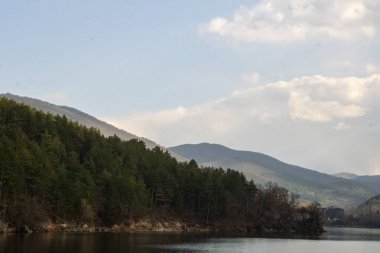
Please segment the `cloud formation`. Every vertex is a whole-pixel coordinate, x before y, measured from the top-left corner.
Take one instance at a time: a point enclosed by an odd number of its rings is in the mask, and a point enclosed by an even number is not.
[[[368,39],[374,37],[379,28],[380,18],[379,14],[380,4],[378,1],[365,0],[261,0],[258,4],[252,7],[242,7],[234,12],[232,19],[221,17],[215,17],[202,27],[202,31],[239,41],[254,42],[270,42],[274,43],[283,42],[301,41],[308,39],[317,39],[327,38],[341,40],[347,40]]]
[[[136,114],[125,118],[110,118],[106,120],[138,135],[150,138],[164,145],[168,146],[185,143],[206,141],[224,144],[235,147],[264,152],[295,163],[324,171],[336,169],[354,171],[359,164],[367,164],[362,173],[371,173],[368,161],[372,160],[370,156],[380,150],[379,144],[368,143],[368,138],[380,134],[376,116],[380,113],[378,100],[380,93],[380,74],[374,74],[363,78],[353,77],[338,78],[319,76],[308,76],[266,84],[243,90],[239,90],[226,97],[188,108],[180,107],[161,111]],[[352,147],[361,148],[355,154],[356,158],[351,157]]]

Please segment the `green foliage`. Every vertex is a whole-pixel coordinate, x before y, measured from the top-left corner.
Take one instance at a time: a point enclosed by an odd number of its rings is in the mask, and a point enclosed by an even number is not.
[[[134,140],[126,142],[115,136],[106,138],[94,129],[90,129],[70,121],[66,118],[42,113],[31,108],[6,99],[0,99],[0,219],[10,222],[17,226],[24,224],[34,226],[46,219],[57,220],[70,220],[79,223],[93,223],[109,225],[126,222],[141,216],[152,215],[162,209],[185,220],[208,225],[223,226],[238,230],[269,230],[284,231],[293,229],[294,221],[295,200],[289,196],[288,191],[276,185],[269,185],[264,189],[258,189],[252,181],[248,182],[242,173],[228,169],[200,168],[195,161],[180,163],[166,152],[157,147],[151,150],[147,149],[142,141]]]

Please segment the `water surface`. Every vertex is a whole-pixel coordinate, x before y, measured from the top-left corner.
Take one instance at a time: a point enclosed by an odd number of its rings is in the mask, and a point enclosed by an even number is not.
[[[380,230],[376,229],[341,228],[328,228],[326,233],[317,238],[294,236],[291,238],[264,238],[195,234],[172,234],[150,233],[135,234],[121,233],[37,233],[26,235],[0,235],[0,253],[14,253],[35,252],[64,253],[71,252],[98,253],[102,252],[113,253],[131,253],[139,252],[143,253],[172,252],[225,252],[286,253],[331,253],[353,253],[355,252],[376,253],[380,252]]]

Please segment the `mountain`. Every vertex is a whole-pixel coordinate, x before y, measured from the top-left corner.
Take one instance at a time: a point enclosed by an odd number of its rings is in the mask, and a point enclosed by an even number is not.
[[[125,141],[113,136],[106,138],[93,128],[88,128],[64,117],[44,113],[28,106],[5,98],[0,99],[0,231],[30,232],[30,229],[42,231],[67,229],[73,231],[98,231],[94,226],[106,227],[111,231],[135,231],[141,229],[145,231],[196,231],[253,232],[267,231],[280,232],[296,231],[314,233],[322,231],[320,216],[316,214],[316,206],[298,208],[288,194],[283,188],[273,186],[263,189],[250,182],[239,172],[231,170],[225,171],[213,168],[201,168],[193,161],[180,163],[166,152],[159,148],[147,149],[144,143],[135,140]],[[308,216],[307,222],[298,218],[302,215]]]
[[[365,216],[367,215],[372,216],[376,215],[379,216],[380,210],[380,195],[377,195],[367,200],[363,203],[358,206],[357,209],[358,214]]]
[[[360,183],[373,190],[374,192],[379,193],[380,193],[380,175],[375,175],[369,176],[371,175],[364,175],[366,176],[361,176],[355,177],[352,181]]]
[[[315,171],[297,166],[285,163],[262,153],[234,150],[218,144],[200,143],[202,144],[187,144],[169,148],[172,151],[188,159],[193,159],[203,166],[214,166],[233,169],[243,172],[249,179],[253,179],[257,183],[264,184],[268,182],[274,182],[292,192],[299,194],[301,201],[305,201],[309,202],[315,200],[321,202],[323,206],[328,206],[332,205],[340,207],[347,207],[356,205],[373,196],[378,192],[358,182],[351,180],[337,177]]]
[[[344,172],[340,172],[342,173],[330,174],[333,176],[346,179],[353,179],[359,176],[357,175],[352,173]]]
[[[90,128],[92,127],[98,129],[105,137],[117,135],[121,140],[127,141],[133,139],[137,139],[143,141],[147,147],[151,149],[160,145],[146,138],[137,136],[124,130],[117,128],[112,125],[98,119],[90,115],[73,108],[65,106],[60,106],[53,104],[40,100],[32,98],[19,96],[8,93],[0,94],[0,97],[4,97],[15,101],[32,107],[42,111],[46,113],[50,113],[54,115],[66,116],[68,119]],[[174,153],[175,152],[170,152],[172,156],[181,161],[187,160],[182,157]]]
[[[377,193],[380,193],[380,175],[362,175],[360,176],[352,173],[342,172],[343,173],[332,174],[332,176],[348,179],[352,180],[351,181],[359,183],[366,186],[366,187],[371,189],[372,190]]]
[[[50,113],[54,115],[66,116],[70,120],[77,122],[87,127],[93,127],[99,130],[105,137],[116,135],[123,140],[139,139],[143,141],[149,149],[159,145],[154,142],[148,139],[139,137],[126,131],[117,128],[105,122],[101,121],[90,115],[73,108],[65,106],[60,106],[56,105],[40,100],[32,98],[19,96],[8,93],[0,94],[0,97],[4,97],[29,106],[33,107],[46,113]]]

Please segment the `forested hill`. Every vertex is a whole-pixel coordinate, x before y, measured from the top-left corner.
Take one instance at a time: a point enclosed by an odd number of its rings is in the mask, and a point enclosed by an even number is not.
[[[147,149],[142,141],[135,140],[123,141],[116,137],[104,137],[95,129],[90,129],[70,121],[65,117],[43,113],[32,108],[4,98],[0,98],[0,221],[7,222],[16,227],[26,224],[34,228],[47,221],[54,222],[71,221],[77,224],[94,224],[101,225],[126,224],[143,217],[153,217],[162,211],[168,216],[179,217],[185,221],[198,223],[205,226],[224,227],[240,230],[270,230],[281,231],[305,227],[314,229],[315,208],[297,208],[295,199],[290,197],[286,190],[271,184],[265,189],[258,189],[252,181],[248,182],[242,174],[236,171],[211,168],[199,168],[196,162],[181,163],[159,148]],[[300,215],[306,211],[309,215]]]
[[[65,116],[69,120],[76,122],[89,128],[93,127],[99,130],[101,134],[107,137],[116,135],[122,140],[127,141],[133,139],[137,139],[142,141],[145,143],[146,147],[151,149],[159,145],[158,144],[146,138],[137,136],[124,130],[118,128],[112,125],[98,119],[88,114],[71,107],[65,106],[61,106],[49,103],[48,102],[33,98],[20,96],[8,93],[3,93],[5,94],[0,94],[0,98],[3,97],[32,107],[45,113],[50,113],[53,115]],[[186,159],[174,153],[169,151],[177,160],[182,161],[186,161]]]

